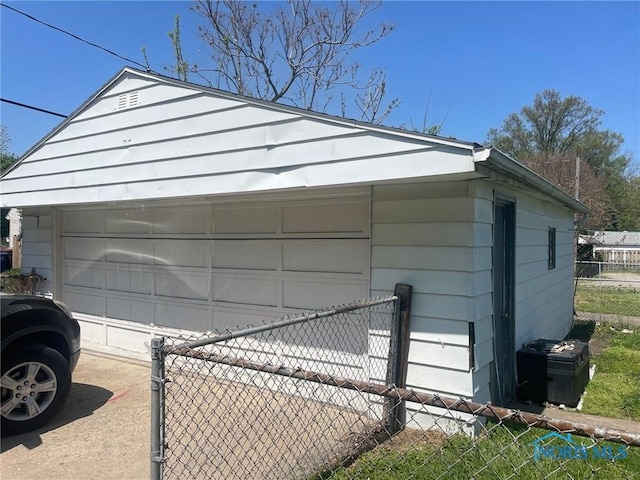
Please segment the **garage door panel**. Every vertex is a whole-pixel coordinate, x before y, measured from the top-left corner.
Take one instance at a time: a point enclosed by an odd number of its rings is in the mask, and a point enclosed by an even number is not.
[[[276,270],[278,267],[278,251],[280,247],[280,243],[261,241],[239,240],[216,240],[213,244],[213,268],[252,270]]]
[[[155,294],[164,297],[175,297],[189,299],[204,300],[208,300],[211,284],[211,279],[209,275],[187,271],[176,271],[167,272],[156,272],[154,276],[155,284]]]
[[[69,285],[92,288],[99,289],[103,289],[105,286],[105,271],[101,268],[94,268],[91,263],[87,263],[83,264],[67,264],[64,269],[64,280],[65,284]]]
[[[204,234],[209,232],[209,219],[210,211],[208,207],[183,207],[181,208],[165,208],[155,210],[153,229],[153,233],[160,234]]]
[[[256,207],[230,208],[217,208],[213,210],[213,214],[212,233],[221,234],[275,234],[277,230],[278,209],[274,206],[258,206]]]
[[[365,283],[358,283],[354,284],[337,282],[330,282],[283,281],[283,303],[285,308],[308,309],[319,309],[351,302],[357,299],[362,299],[367,297],[367,287]]]
[[[153,303],[140,301],[134,299],[128,298],[111,297],[107,299],[106,305],[107,317],[123,320],[143,322],[146,323],[154,323],[154,307]]]
[[[153,221],[153,214],[150,210],[130,209],[108,211],[105,217],[105,233],[118,234],[147,234],[151,232]]]
[[[302,204],[283,206],[283,212],[282,229],[283,233],[339,233],[368,232],[369,228],[369,204],[364,202],[353,202],[351,203],[336,203],[309,205]]]
[[[174,327],[178,326],[182,329],[198,332],[212,331],[210,310],[206,307],[175,304],[156,303],[155,308],[155,317],[157,325],[169,327]]]
[[[327,272],[342,273],[365,274],[368,269],[368,256],[367,243],[359,240],[347,241],[332,241],[328,240],[321,243],[304,242],[298,243],[284,243],[283,248],[283,270],[287,271],[310,272]]]
[[[278,282],[275,280],[255,278],[244,278],[236,276],[222,276],[216,275],[213,280],[213,291],[214,301],[241,304],[274,307],[278,305],[277,297],[278,287]]]
[[[153,244],[150,240],[128,239],[107,239],[107,249],[106,262],[129,264],[140,264],[149,265],[153,264],[154,257],[153,252]]]
[[[155,242],[154,255],[154,263],[157,265],[176,266],[209,268],[211,264],[212,253],[211,242],[207,240],[201,241],[175,240],[160,240]]]
[[[65,238],[63,250],[65,259],[103,261],[105,254],[106,240],[101,238]]]
[[[104,215],[99,212],[92,212],[82,211],[80,212],[71,212],[65,213],[63,221],[62,229],[64,233],[102,233],[104,226]]]
[[[227,198],[163,206],[156,204],[63,212],[61,217],[64,291],[78,312],[143,323],[151,323],[194,331],[231,328],[278,318],[286,311],[318,309],[368,297],[370,262],[370,199],[366,188],[355,193],[349,190],[343,197],[315,190],[313,199],[284,194],[250,201]]]
[[[72,311],[80,312],[104,317],[106,313],[105,304],[105,299],[104,295],[94,294],[88,290],[83,289],[82,291],[73,291],[65,290],[65,303],[69,306]]]
[[[113,291],[128,292],[144,294],[151,294],[153,282],[152,275],[150,272],[146,272],[125,270],[106,270],[106,288]]]

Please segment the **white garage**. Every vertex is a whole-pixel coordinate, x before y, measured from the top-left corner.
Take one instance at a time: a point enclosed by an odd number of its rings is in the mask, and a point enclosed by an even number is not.
[[[147,346],[153,335],[217,331],[275,319],[289,313],[341,304],[352,300],[391,294],[396,283],[413,284],[407,386],[483,401],[496,397],[491,388],[515,385],[515,350],[535,338],[563,338],[572,322],[574,213],[588,212],[582,204],[499,151],[472,143],[361,123],[234,95],[126,67],[29,151],[1,177],[1,206],[23,208],[23,271],[34,270],[46,279],[39,290],[67,302],[81,322],[84,347],[148,359]],[[506,372],[507,379],[497,383],[495,371]],[[508,388],[497,399],[510,397]]]

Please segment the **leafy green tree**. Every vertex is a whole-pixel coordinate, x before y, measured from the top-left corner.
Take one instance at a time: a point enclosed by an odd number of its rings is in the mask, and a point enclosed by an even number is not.
[[[612,228],[619,231],[640,231],[640,176],[628,176],[627,178],[623,177],[616,177],[610,183],[610,187],[609,191],[613,203],[616,207],[612,214]]]
[[[6,126],[2,125],[0,128],[0,173],[4,172],[7,169],[17,160],[16,156],[9,152],[10,141],[10,137]]]
[[[604,111],[593,107],[585,99],[574,96],[562,97],[556,90],[545,90],[536,95],[532,105],[524,106],[519,112],[510,114],[499,129],[493,128],[488,132],[487,142],[507,153],[569,193],[576,194],[580,200],[593,210],[587,227],[594,229],[627,229],[635,223],[631,220],[640,216],[640,204],[633,206],[634,189],[629,185],[636,185],[637,179],[628,170],[632,159],[630,155],[621,152],[624,140],[619,133],[601,129]],[[576,176],[578,162],[582,167]]]

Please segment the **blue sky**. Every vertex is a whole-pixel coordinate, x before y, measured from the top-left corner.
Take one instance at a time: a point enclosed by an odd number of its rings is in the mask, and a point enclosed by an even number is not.
[[[387,1],[371,21],[386,21],[395,24],[395,31],[372,48],[357,51],[364,68],[379,67],[387,71],[389,95],[403,101],[386,123],[395,126],[411,123],[421,125],[427,98],[431,91],[429,118],[434,122],[444,121],[442,135],[483,143],[490,127],[499,127],[507,115],[532,102],[535,94],[546,88],[557,89],[562,95],[578,95],[606,113],[602,127],[621,133],[626,140],[624,148],[632,154],[638,165],[640,156],[640,2],[421,2]],[[0,89],[2,97],[65,114],[69,114],[127,63],[1,7],[1,62]],[[146,46],[152,68],[161,73],[172,61],[172,48],[167,32],[173,29],[174,15],[181,14],[184,52],[188,59],[197,59],[203,52],[194,29],[200,19],[190,12],[188,2],[154,1],[69,2],[51,1],[2,1],[7,4],[143,64],[141,47]],[[1,123],[8,127],[14,153],[22,154],[59,123],[59,118],[1,103]]]

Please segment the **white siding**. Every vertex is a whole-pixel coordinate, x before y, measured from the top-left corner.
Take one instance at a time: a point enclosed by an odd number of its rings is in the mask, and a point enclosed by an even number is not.
[[[408,385],[451,395],[472,397],[479,401],[489,401],[490,366],[493,359],[493,328],[492,261],[494,192],[500,192],[516,199],[516,285],[515,294],[516,348],[538,337],[563,338],[570,328],[572,316],[572,274],[573,270],[572,213],[550,202],[541,200],[532,194],[488,181],[476,180],[467,182],[374,187],[372,199],[372,261],[371,286],[373,294],[387,294],[396,282],[408,283],[414,286],[411,325]],[[557,229],[556,269],[548,270],[547,245],[549,226]],[[475,334],[473,379],[469,371],[469,322],[474,322]]]
[[[516,236],[520,238],[516,260],[516,348],[520,348],[522,344],[539,338],[562,339],[570,330],[573,317],[574,240],[573,213],[548,203],[529,197],[522,196],[519,205],[516,222]],[[556,229],[556,265],[554,269],[548,270],[548,230],[550,226]]]
[[[573,315],[573,264],[574,258],[573,213],[532,193],[499,183],[479,180],[473,182],[476,223],[493,224],[493,200],[495,192],[514,198],[516,207],[515,310],[515,349],[521,348],[522,344],[539,338],[562,339],[570,331]],[[492,294],[477,296],[473,304],[476,315],[476,370],[474,374],[474,399],[480,402],[489,401],[490,366],[493,359],[493,339],[486,336],[486,332],[492,335]],[[486,253],[480,249],[476,251],[476,262],[482,265],[480,283],[491,284],[491,252]],[[548,265],[548,227],[556,228],[557,243],[556,250],[556,268],[549,270]]]
[[[472,377],[469,371],[469,348],[468,323],[473,305],[474,287],[473,240],[474,236],[473,203],[468,199],[468,182],[430,183],[373,187],[372,197],[372,234],[371,287],[373,295],[385,295],[391,293],[396,282],[413,285],[409,362],[407,385],[417,389],[457,396],[472,397]]]
[[[516,349],[521,348],[522,344],[539,338],[562,339],[570,330],[573,317],[573,302],[574,240],[573,212],[524,191],[501,185],[494,185],[486,181],[476,181],[476,202],[492,202],[494,191],[513,197],[516,202],[516,259],[515,282]],[[550,227],[556,228],[556,268],[548,269],[548,231]]]
[[[33,269],[39,275],[46,279],[42,284],[38,285],[37,290],[40,293],[51,293],[53,290],[53,231],[52,227],[53,215],[51,208],[22,209],[22,242],[23,246],[22,251],[22,273],[30,273]]]
[[[493,290],[492,269],[493,228],[494,214],[493,191],[492,185],[487,182],[478,181],[470,183],[470,195],[473,199],[473,220],[476,225],[472,261],[474,268],[474,284],[476,291],[472,308],[475,331],[473,390],[473,399],[478,402],[485,402],[490,400],[490,370],[494,355],[493,334]]]
[[[55,205],[127,200],[154,199],[318,186],[344,185],[399,178],[458,173],[475,174],[471,146],[414,139],[320,118],[311,118],[299,113],[253,103],[241,98],[233,99],[125,71],[122,76],[2,179],[3,203],[14,205]],[[134,102],[122,95],[136,96]]]

